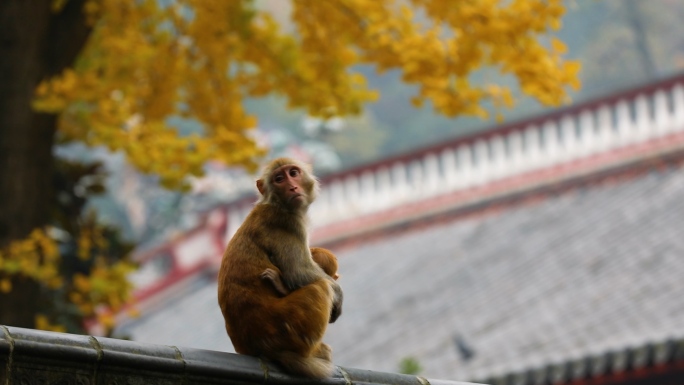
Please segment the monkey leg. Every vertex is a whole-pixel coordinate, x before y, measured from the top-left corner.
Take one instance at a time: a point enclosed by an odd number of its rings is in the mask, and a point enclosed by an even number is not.
[[[291,292],[287,297],[278,298],[273,310],[273,320],[281,322],[282,328],[278,333],[284,332],[283,339],[287,344],[281,348],[288,348],[309,356],[317,344],[316,342],[321,341],[327,327],[328,320],[332,305],[332,292],[330,283],[325,278]]]
[[[236,307],[230,312],[236,315],[230,318],[227,329],[237,353],[263,357],[276,362],[283,366],[288,372],[312,378],[325,378],[331,376],[334,366],[331,361],[330,347],[322,343],[332,306],[333,291],[329,280],[321,279],[294,291],[284,297],[262,296],[235,296]]]

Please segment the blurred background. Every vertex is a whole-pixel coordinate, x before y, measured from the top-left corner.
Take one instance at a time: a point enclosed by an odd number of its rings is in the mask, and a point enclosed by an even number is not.
[[[364,105],[360,114],[330,116],[292,104],[293,94],[243,96],[245,112],[258,120],[247,136],[271,157],[286,155],[312,163],[322,183],[322,195],[312,207],[312,245],[330,248],[338,257],[345,302],[344,313],[325,335],[338,365],[456,380],[503,384],[591,383],[614,384],[672,384],[684,382],[684,226],[684,23],[684,2],[677,0],[571,0],[555,2],[565,8],[558,31],[547,31],[567,45],[562,60],[580,62],[580,89],[566,88],[563,103],[551,106],[514,91],[515,107],[498,109],[488,118],[436,111],[434,99],[417,109],[413,100],[420,86],[406,83],[406,69],[391,67],[379,73],[377,65],[360,63],[352,66],[380,96]],[[67,74],[46,86],[55,96],[41,96],[33,107],[56,116],[69,116],[51,150],[56,160],[48,212],[58,214],[32,222],[49,226],[44,233],[3,231],[4,254],[0,254],[0,323],[232,352],[216,300],[216,274],[223,249],[255,200],[253,167],[236,154],[234,165],[223,159],[202,162],[182,186],[168,186],[162,172],[139,165],[147,162],[170,168],[163,155],[149,159],[137,154],[153,153],[144,136],[164,138],[158,131],[140,132],[141,149],[119,148],[82,134],[79,116],[108,108],[82,95],[71,99]],[[259,0],[250,3],[250,12],[268,12],[286,33],[302,27],[297,1]],[[185,137],[206,135],[210,119],[198,122],[181,113],[165,119]],[[470,76],[473,85],[496,84],[518,89],[516,78],[486,71]],[[44,304],[27,314],[29,323],[6,315],[26,303],[26,294]],[[0,25],[14,24],[10,2],[0,7]],[[75,67],[106,72],[107,65],[80,59]],[[19,185],[8,160],[1,183]],[[20,148],[21,140],[4,135],[3,149]],[[134,132],[139,115],[132,115],[122,131]],[[58,14],[79,1],[54,2]],[[3,70],[24,57],[5,55]],[[0,87],[6,110],[12,87]],[[86,75],[73,81],[84,88],[91,87]],[[3,226],[21,222],[7,212]],[[418,20],[430,15],[413,3]],[[549,80],[565,86],[572,81],[549,76]],[[81,107],[71,110],[58,104],[65,100]],[[61,254],[61,266],[45,267]],[[184,150],[202,148],[200,140]]]
[[[276,98],[247,100],[247,109],[259,118],[258,136],[273,155],[286,153],[311,159],[321,176],[476,132],[496,128],[491,120],[465,117],[454,119],[436,113],[430,107],[414,108],[409,101],[417,89],[401,81],[401,71],[395,70],[379,75],[372,66],[361,66],[360,70],[368,80],[369,85],[380,92],[379,101],[367,104],[363,116],[348,118],[338,118],[325,121],[307,116],[306,112],[289,110],[284,100]],[[566,2],[567,12],[557,36],[568,45],[568,58],[581,61],[581,90],[571,91],[572,102],[577,103],[678,73],[684,66],[684,55],[679,31],[682,8],[677,1],[658,0],[654,2],[577,0]],[[170,228],[178,229],[179,225],[197,215],[197,209],[232,200],[237,196],[253,191],[253,177],[238,175],[242,172],[215,164],[206,165],[208,176],[196,181],[193,194],[181,194],[158,188],[155,177],[143,178],[128,167],[122,159],[103,151],[97,155],[105,157],[112,176],[108,182],[113,186],[129,185],[125,182],[141,185],[136,190],[110,189],[110,193],[94,201],[105,218],[123,227],[126,236],[144,243]],[[515,108],[502,112],[507,122],[539,114],[549,109],[531,99],[520,99]],[[287,26],[291,9],[287,2],[261,0],[257,5],[270,11]],[[69,148],[64,151],[65,156],[94,156],[92,151]],[[126,208],[138,204],[139,199],[144,202],[143,208]]]

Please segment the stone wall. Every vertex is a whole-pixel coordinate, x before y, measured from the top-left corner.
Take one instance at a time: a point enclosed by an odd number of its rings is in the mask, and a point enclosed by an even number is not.
[[[222,384],[231,385],[260,384],[325,384],[330,385],[379,384],[414,385],[466,385],[466,383],[440,380],[430,380],[414,376],[338,367],[334,377],[321,381],[307,380],[287,375],[274,366],[253,357],[228,353],[171,346],[145,344],[108,338],[41,331],[0,325],[0,385],[19,384],[24,385],[53,384],[58,385],[123,384],[135,385],[198,384]]]

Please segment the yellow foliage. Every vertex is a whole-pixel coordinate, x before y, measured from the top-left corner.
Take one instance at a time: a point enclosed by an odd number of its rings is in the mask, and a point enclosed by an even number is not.
[[[115,319],[112,313],[106,312],[107,313],[102,313],[97,315],[97,317],[98,323],[107,329],[110,330],[115,326]]]
[[[137,318],[140,317],[141,313],[140,313],[139,309],[135,308],[129,308],[126,313],[129,317],[133,318]]]
[[[8,293],[11,292],[12,288],[12,284],[10,280],[8,279],[4,279],[0,280],[0,292],[4,293]]]
[[[65,140],[79,140],[91,145],[103,145],[126,154],[130,162],[144,172],[158,174],[166,187],[184,187],[187,175],[200,175],[203,163],[213,159],[253,169],[264,151],[258,148],[249,131],[257,122],[244,111],[242,99],[275,93],[286,97],[291,108],[305,108],[310,115],[324,117],[360,113],[362,105],[379,97],[351,67],[357,64],[373,64],[381,71],[396,69],[402,71],[404,81],[419,86],[412,102],[417,107],[430,100],[438,112],[450,116],[462,115],[487,116],[482,102],[492,102],[496,109],[512,107],[514,101],[510,89],[470,83],[471,75],[482,68],[493,68],[518,79],[522,92],[547,104],[556,105],[567,100],[567,87],[578,87],[579,63],[563,60],[567,48],[555,38],[545,44],[544,35],[559,28],[564,9],[562,0],[405,0],[292,0],[294,33],[284,33],[268,12],[257,10],[251,0],[179,0],[165,4],[155,0],[124,1],[116,0],[88,0],[84,10],[94,26],[93,34],[76,67],[38,85],[34,107],[45,112],[61,113],[60,134]],[[168,122],[173,115],[196,119],[205,128],[202,136],[181,136]],[[53,0],[53,8],[58,11],[65,1]]]
[[[9,276],[14,275],[20,275],[31,278],[37,281],[49,283],[51,287],[55,287],[54,283],[60,280],[60,276],[57,267],[60,262],[60,257],[56,242],[48,236],[44,230],[40,229],[35,229],[26,239],[15,241],[10,244],[5,250],[0,250],[0,274]],[[11,283],[2,283],[2,291],[7,292],[11,291]]]
[[[66,328],[64,326],[50,323],[50,322],[47,316],[38,313],[35,317],[35,325],[36,329],[58,332],[62,332],[62,333],[66,332]]]
[[[104,258],[97,257],[89,275],[75,274],[73,278],[72,290],[69,295],[70,300],[77,305],[83,316],[87,317],[100,316],[96,310],[100,307],[104,307],[114,312],[121,310],[124,305],[128,303],[132,286],[127,277],[136,267],[128,261],[119,261],[112,264],[107,263]]]
[[[135,268],[134,264],[124,259],[113,262],[98,254],[107,244],[101,228],[95,227],[85,228],[78,240],[79,247],[78,257],[85,260],[95,259],[88,275],[77,273],[70,277],[64,277],[60,269],[62,260],[59,254],[57,242],[48,235],[48,230],[36,229],[25,239],[12,242],[6,249],[0,251],[0,292],[9,293],[12,289],[11,277],[16,276],[28,277],[43,285],[46,289],[55,290],[64,288],[66,279],[67,299],[77,307],[84,318],[99,317],[96,309],[105,308],[116,312],[129,303],[132,286],[127,277]],[[66,331],[62,326],[51,324],[46,315],[38,314],[35,321],[37,328],[45,330]],[[113,325],[113,317],[105,326],[110,329]]]

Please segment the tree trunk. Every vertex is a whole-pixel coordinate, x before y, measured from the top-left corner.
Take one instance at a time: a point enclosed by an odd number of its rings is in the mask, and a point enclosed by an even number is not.
[[[35,228],[48,224],[52,190],[53,145],[55,136],[57,116],[35,112],[30,108],[34,90],[41,80],[61,72],[66,66],[71,65],[83,46],[90,32],[81,11],[84,0],[68,1],[63,9],[57,14],[51,10],[52,0],[0,0],[0,247],[6,246],[12,240],[24,238]],[[15,289],[8,294],[0,294],[0,323],[24,327],[33,327],[35,314],[40,300],[40,288],[38,284],[29,280],[14,277],[12,281]]]

